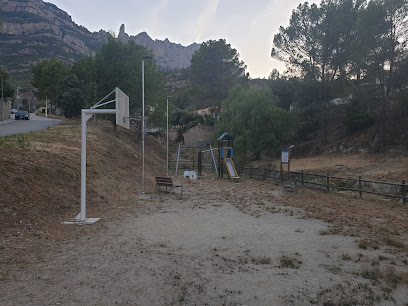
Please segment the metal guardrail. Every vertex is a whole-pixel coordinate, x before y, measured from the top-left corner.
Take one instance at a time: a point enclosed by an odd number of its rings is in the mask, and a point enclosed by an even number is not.
[[[399,199],[402,199],[403,203],[407,203],[408,186],[405,180],[400,183],[396,183],[379,181],[362,179],[362,177],[354,178],[336,177],[336,176],[307,173],[303,171],[299,172],[284,172],[285,178],[287,180],[292,180],[306,187],[311,188],[329,191],[347,191],[358,192],[361,199],[364,193]],[[266,179],[282,180],[280,171],[266,168],[260,168],[236,166],[239,176],[243,176],[256,177]],[[389,192],[383,192],[379,190],[378,185],[384,186]]]

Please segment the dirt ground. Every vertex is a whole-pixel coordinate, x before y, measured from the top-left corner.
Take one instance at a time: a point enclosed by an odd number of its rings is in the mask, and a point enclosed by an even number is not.
[[[64,225],[62,221],[69,220],[79,212],[79,129],[77,124],[65,124],[56,128],[26,136],[25,145],[13,138],[0,140],[0,193],[0,234],[0,305],[7,305],[268,305],[408,305],[408,205],[366,197],[360,199],[346,193],[329,193],[299,188],[292,193],[283,193],[282,186],[273,181],[242,179],[236,183],[207,174],[192,183],[187,183],[181,176],[176,179],[184,184],[183,194],[178,190],[170,192],[154,188],[154,176],[163,174],[165,152],[157,141],[148,138],[146,190],[150,198],[140,201],[140,173],[133,171],[141,166],[140,151],[137,139],[127,132],[112,133],[107,127],[89,128],[88,190],[88,217],[103,218],[93,225]],[[353,173],[361,165],[352,159],[332,160],[326,162],[329,168],[333,162],[346,164]]]
[[[305,190],[299,194],[284,194],[280,187],[275,187],[269,182],[242,180],[239,184],[207,177],[190,184],[185,182],[183,195],[158,191],[150,194],[149,200],[140,201],[137,197],[105,214],[91,215],[103,218],[93,225],[82,226],[55,224],[55,229],[65,238],[39,242],[38,249],[29,256],[28,263],[2,265],[2,291],[0,305],[105,305],[120,304],[143,305],[312,305],[406,305],[408,295],[407,276],[408,259],[407,208],[399,205],[388,211],[388,203],[333,196]],[[350,225],[333,218],[330,223],[322,220],[328,217],[327,212],[332,211],[331,215],[345,218],[356,203],[360,206],[371,205],[364,213],[354,216],[366,222],[350,221]],[[350,208],[343,208],[341,215],[332,207],[321,207],[313,213],[312,208],[321,206],[323,200],[338,204],[339,199]],[[386,229],[381,225],[395,218],[400,220]],[[398,242],[386,243],[386,237],[400,237]],[[296,208],[300,202],[312,207]],[[306,195],[308,201],[299,201]],[[387,214],[382,215],[381,211],[387,210]]]

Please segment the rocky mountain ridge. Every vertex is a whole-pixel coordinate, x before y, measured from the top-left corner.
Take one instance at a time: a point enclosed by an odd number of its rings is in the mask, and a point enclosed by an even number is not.
[[[76,24],[68,13],[60,9],[56,5],[39,0],[0,0],[0,20],[2,24],[0,28],[0,65],[11,73],[11,79],[16,83],[30,83],[31,75],[31,68],[38,62],[45,59],[56,58],[70,64],[84,56],[92,56],[107,40],[109,33],[103,30],[92,33],[82,26]],[[134,40],[138,44],[153,50],[157,64],[164,70],[170,70],[186,68],[190,66],[192,54],[200,47],[197,43],[186,47],[179,44],[172,43],[167,39],[163,41],[152,39],[144,32],[132,37],[125,33],[124,24],[120,30],[118,38],[122,41]]]
[[[149,49],[153,50],[154,55],[156,63],[164,70],[171,70],[187,68],[191,65],[191,60],[192,56],[200,47],[200,45],[195,43],[185,47],[180,44],[176,44],[171,42],[166,38],[164,41],[151,39],[149,35],[145,32],[140,33],[135,36],[129,36],[125,31],[125,25],[122,25],[119,32],[118,39],[124,42],[131,40],[135,41],[137,45],[141,45]]]

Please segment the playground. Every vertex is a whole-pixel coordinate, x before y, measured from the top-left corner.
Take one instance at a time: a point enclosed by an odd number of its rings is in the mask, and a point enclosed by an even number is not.
[[[81,130],[77,122],[66,121],[59,127],[28,135],[25,141],[28,148],[21,148],[21,143],[11,138],[4,139],[0,148],[0,162],[6,176],[1,183],[3,212],[0,216],[2,243],[0,250],[1,305],[103,305],[122,304],[145,305],[266,305],[270,304],[281,305],[405,305],[408,288],[407,254],[408,236],[406,225],[408,218],[406,205],[367,198],[360,199],[346,194],[331,194],[305,189],[295,193],[284,193],[281,184],[242,177],[236,181],[227,168],[223,179],[213,169],[204,171],[197,179],[188,183],[181,172],[172,178],[183,184],[183,193],[155,188],[154,175],[164,175],[166,151],[158,141],[150,137],[146,139],[146,199],[140,199],[142,156],[139,142],[133,140],[130,131],[123,129],[113,133],[111,125],[88,126],[87,197],[87,216],[102,218],[92,225],[62,224],[78,213],[80,206],[80,165]],[[202,152],[202,162],[208,161],[222,167],[228,167],[227,158],[233,158],[232,146],[226,137],[223,155],[206,158],[212,154],[205,149],[193,150]]]
[[[382,288],[390,286],[385,275],[401,273],[405,256],[385,246],[360,248],[359,243],[366,238],[365,228],[355,223],[354,230],[362,232],[357,236],[330,233],[331,228],[339,224],[311,218],[311,212],[286,205],[281,190],[263,182],[247,181],[235,184],[227,180],[215,181],[210,178],[203,178],[185,186],[184,194],[160,192],[153,194],[150,201],[134,201],[117,207],[97,223],[84,227],[57,225],[49,235],[50,241],[39,243],[35,250],[35,257],[30,264],[15,263],[3,271],[1,305],[24,304],[60,305],[69,304],[110,305],[114,304],[161,305],[182,304],[241,305],[265,305],[272,301],[277,305],[322,304],[326,301],[332,301],[336,305],[341,302],[355,302],[360,305],[370,305],[379,300],[385,302],[378,305],[388,305],[394,299],[401,306],[407,291],[406,285],[399,286],[390,293],[385,294]],[[360,275],[376,271],[380,257],[383,276],[373,281]],[[379,213],[379,204],[372,205],[373,214]],[[56,231],[63,232],[64,240],[54,236]],[[317,193],[314,205],[319,205],[325,199],[319,199]],[[394,230],[402,231],[396,224]]]

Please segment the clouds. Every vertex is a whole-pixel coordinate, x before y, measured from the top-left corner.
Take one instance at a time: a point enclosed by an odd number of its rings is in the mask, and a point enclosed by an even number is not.
[[[195,26],[195,38],[197,41],[201,41],[205,33],[207,35],[210,33],[211,29],[215,27],[216,23],[216,19],[218,6],[219,4],[219,0],[209,0],[205,9],[200,12],[199,13],[196,25]]]

